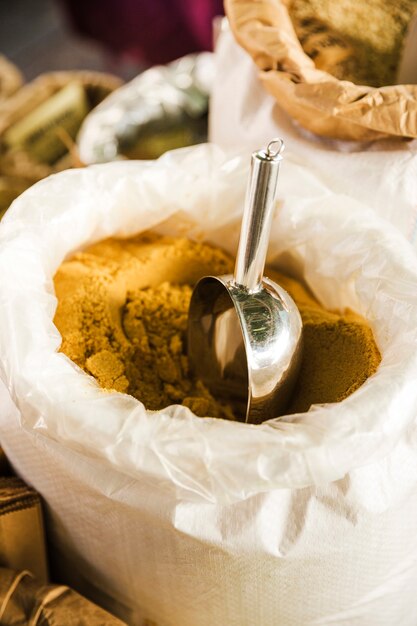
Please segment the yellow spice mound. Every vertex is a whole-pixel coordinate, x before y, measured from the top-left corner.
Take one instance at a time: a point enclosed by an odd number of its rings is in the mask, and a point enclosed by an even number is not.
[[[185,341],[188,307],[193,285],[202,275],[230,273],[233,267],[233,261],[221,250],[188,240],[147,235],[125,241],[107,240],[91,247],[63,263],[54,280],[58,301],[55,323],[63,338],[61,351],[97,380],[103,388],[129,393],[143,402],[148,409],[156,410],[176,403],[186,405],[198,415],[233,419],[230,407],[216,401],[200,381],[193,380],[189,372]],[[360,386],[378,367],[380,357],[370,329],[363,319],[351,313],[343,316],[324,310],[298,282],[271,271],[267,274],[282,285],[293,297],[300,309],[304,324],[304,354],[300,374],[288,412],[307,411],[311,404],[341,401]]]

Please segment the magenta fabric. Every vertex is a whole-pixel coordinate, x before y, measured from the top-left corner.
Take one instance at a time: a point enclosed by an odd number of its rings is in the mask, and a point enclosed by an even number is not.
[[[166,63],[188,53],[212,49],[212,21],[215,16],[224,13],[222,0],[61,0],[65,6],[72,23],[77,31],[104,44],[111,52],[129,57],[148,64]]]

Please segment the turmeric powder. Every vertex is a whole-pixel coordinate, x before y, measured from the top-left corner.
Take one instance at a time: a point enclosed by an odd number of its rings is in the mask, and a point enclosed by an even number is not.
[[[300,371],[291,400],[286,413],[307,412],[311,405],[342,401],[362,385],[378,368],[381,358],[370,327],[362,317],[350,311],[341,314],[325,310],[307,291],[300,283],[283,275],[270,271],[269,276],[286,289],[298,306],[303,322],[303,356]]]
[[[223,252],[206,244],[149,234],[128,240],[108,240],[92,246],[63,263],[55,277],[55,287],[58,300],[55,323],[62,336],[61,350],[87,373],[91,374],[104,389],[129,393],[141,401],[149,410],[157,410],[172,404],[182,404],[198,415],[234,419],[231,407],[215,400],[200,381],[193,379],[189,372],[185,337],[188,308],[193,285],[202,275],[231,273],[233,266],[232,259]],[[375,372],[381,359],[370,328],[363,319],[352,313],[342,315],[326,311],[299,282],[269,270],[268,275],[279,283],[292,295],[300,310],[304,325],[304,354],[300,374],[287,412],[306,412],[312,404],[343,400]]]

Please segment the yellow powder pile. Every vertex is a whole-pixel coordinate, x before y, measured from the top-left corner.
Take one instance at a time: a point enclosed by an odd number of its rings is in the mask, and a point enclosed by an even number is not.
[[[133,353],[124,359],[126,376],[129,382],[129,393],[139,399],[150,409],[159,409],[177,402],[187,406],[197,414],[203,416],[210,415],[233,418],[232,410],[224,404],[216,403],[209,392],[200,381],[191,380],[185,348],[185,333],[187,326],[187,316],[192,290],[189,285],[162,283],[159,287],[138,290],[128,293],[126,304],[122,311],[122,327],[133,348]],[[87,368],[94,374],[88,362]]]
[[[61,350],[84,370],[93,375],[103,388],[129,393],[143,402],[148,409],[155,410],[177,403],[186,405],[197,414],[233,418],[230,408],[214,401],[208,390],[199,381],[191,381],[188,370],[188,360],[185,353],[185,331],[192,284],[207,273],[225,274],[232,269],[231,260],[222,251],[183,239],[164,238],[153,235],[148,235],[126,241],[108,240],[93,246],[63,263],[54,280],[58,302],[55,322],[63,338]]]
[[[192,379],[189,372],[185,339],[188,308],[193,285],[202,275],[230,273],[233,267],[233,261],[221,250],[188,240],[147,235],[125,241],[108,240],[93,246],[64,262],[54,278],[58,302],[55,323],[63,338],[61,351],[97,380],[103,388],[129,393],[144,403],[149,410],[157,410],[172,404],[183,404],[201,416],[233,418],[230,407],[216,401],[202,383]],[[380,356],[370,329],[362,318],[351,313],[343,316],[324,310],[298,282],[269,271],[269,276],[281,284],[292,296],[299,307],[304,322],[304,353],[300,374],[288,412],[306,411],[313,403],[336,402],[345,398],[362,384],[378,367]]]
[[[314,61],[317,67],[332,74],[339,79],[376,87],[394,84],[400,60],[404,38],[413,13],[417,10],[417,0],[337,0],[291,0],[289,9],[296,33],[304,50]]]
[[[290,413],[307,411],[312,404],[339,402],[347,397],[363,384],[378,368],[381,358],[370,327],[362,317],[350,311],[343,315],[325,310],[306,290],[300,283],[274,271],[268,271],[269,276],[287,290],[299,308],[303,323],[303,337],[304,345],[301,369],[290,404],[285,412]]]

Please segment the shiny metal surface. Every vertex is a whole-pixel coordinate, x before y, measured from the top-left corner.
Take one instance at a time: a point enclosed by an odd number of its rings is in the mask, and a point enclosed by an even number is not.
[[[231,404],[238,420],[259,423],[282,414],[290,397],[300,364],[302,347],[302,323],[298,309],[289,294],[277,284],[263,276],[267,248],[275,204],[278,172],[283,145],[281,140],[273,140],[267,149],[253,154],[251,172],[234,275],[202,278],[195,286],[190,305],[188,325],[188,353],[193,373],[205,383],[215,397]]]
[[[269,241],[270,232],[275,206],[277,185],[280,163],[282,159],[281,153],[285,147],[281,139],[271,141],[265,151],[261,150],[252,154],[250,176],[247,190],[239,244],[234,275],[236,283],[245,287],[251,292],[259,288],[261,283]]]
[[[151,144],[163,151],[183,145],[207,141],[207,114],[209,97],[214,80],[215,66],[213,53],[205,52],[185,56],[165,66],[155,66],[147,70],[109,96],[86,117],[77,139],[81,159],[88,164],[110,161],[124,157],[126,151],[136,144],[147,145]]]

